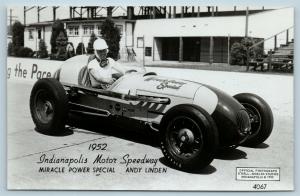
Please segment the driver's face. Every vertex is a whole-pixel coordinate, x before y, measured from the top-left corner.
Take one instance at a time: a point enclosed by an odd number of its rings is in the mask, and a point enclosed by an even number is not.
[[[107,54],[107,50],[105,49],[103,50],[96,50],[96,52],[100,59],[101,60],[105,59]]]

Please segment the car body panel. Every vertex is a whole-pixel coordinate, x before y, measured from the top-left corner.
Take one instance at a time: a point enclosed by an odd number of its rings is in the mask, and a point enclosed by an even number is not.
[[[104,117],[124,118],[131,119],[146,125],[159,125],[163,117],[169,110],[175,106],[183,104],[193,104],[201,107],[213,118],[217,125],[220,135],[220,143],[226,145],[238,144],[246,136],[240,134],[237,120],[237,116],[240,112],[245,109],[242,105],[231,96],[216,88],[193,81],[161,76],[152,73],[138,72],[133,72],[126,74],[117,80],[109,89],[105,90],[92,89],[91,87],[84,87],[79,85],[78,78],[80,70],[88,63],[88,55],[81,55],[66,61],[60,68],[60,82],[67,88],[66,91],[71,95],[74,88],[77,96],[71,96],[70,102],[71,107],[71,111],[95,114]],[[168,101],[160,101],[160,98],[170,100]],[[244,120],[249,120],[248,115]]]

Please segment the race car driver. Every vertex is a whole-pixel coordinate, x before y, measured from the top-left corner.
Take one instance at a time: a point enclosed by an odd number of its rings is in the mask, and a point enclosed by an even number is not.
[[[107,89],[108,88],[114,83],[116,79],[114,77],[113,79],[113,74],[117,74],[118,76],[119,77],[125,74],[125,72],[123,68],[115,61],[111,58],[107,57],[108,49],[108,48],[107,44],[105,40],[101,38],[97,38],[99,39],[95,40],[93,45],[94,49],[94,53],[95,54],[90,57],[91,58],[88,64],[88,66],[90,77],[92,87],[97,88]]]

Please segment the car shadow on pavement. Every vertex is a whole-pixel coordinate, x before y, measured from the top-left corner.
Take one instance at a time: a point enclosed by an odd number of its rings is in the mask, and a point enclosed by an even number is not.
[[[181,171],[185,173],[196,174],[208,175],[213,173],[217,171],[216,168],[211,165],[208,165],[208,166],[202,169],[195,169],[188,171]],[[178,169],[173,167],[173,166],[168,163],[165,157],[162,157],[159,159],[160,163],[161,163],[166,166],[176,170],[179,171]]]
[[[262,143],[256,146],[244,146],[248,148],[259,149],[265,149],[269,147],[269,145],[265,143]]]
[[[51,132],[48,133],[44,132],[43,132],[39,130],[35,127],[34,130],[39,133],[45,135],[50,136],[61,137],[68,136],[74,134],[74,132],[70,127],[66,127],[63,131]]]
[[[147,145],[154,147],[159,148],[159,133],[150,129],[130,129],[126,127],[121,127],[116,124],[112,126],[111,123],[106,123],[105,121],[101,121],[101,123],[98,118],[92,117],[81,117],[76,115],[72,115],[70,118],[68,125],[87,130],[92,132],[90,133],[86,133],[89,134],[96,133],[108,136],[111,136],[142,144]]]
[[[216,159],[225,160],[234,160],[243,159],[247,159],[247,153],[246,153],[243,151],[239,149],[230,147],[221,147],[223,148],[219,148],[217,152],[215,157]]]

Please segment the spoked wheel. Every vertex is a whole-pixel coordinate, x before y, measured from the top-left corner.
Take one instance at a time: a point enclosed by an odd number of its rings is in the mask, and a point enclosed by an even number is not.
[[[201,151],[203,147],[203,136],[200,128],[194,120],[188,117],[184,116],[179,116],[172,120],[168,126],[167,129],[166,133],[168,145],[170,146],[173,153],[177,156],[182,159],[190,158],[197,155],[197,152]]]
[[[215,123],[211,117],[206,111],[199,107],[194,105],[178,105],[168,111],[162,120],[160,130],[161,148],[164,155],[168,162],[174,167],[179,169],[188,171],[201,169],[206,167],[213,161],[216,150],[218,146],[218,135]]]
[[[249,137],[242,143],[242,145],[249,146],[256,146],[264,142],[270,135],[272,131],[273,127],[273,116],[272,111],[269,105],[260,97],[254,94],[246,93],[240,93],[242,94],[235,95],[234,98],[236,98],[245,108],[249,116],[251,125],[251,133]]]
[[[31,92],[30,101],[30,109],[32,118],[36,126],[37,130],[46,134],[57,134],[64,130],[68,114],[68,98],[64,89],[60,83],[56,80],[52,78],[45,79],[41,79],[36,82]]]

